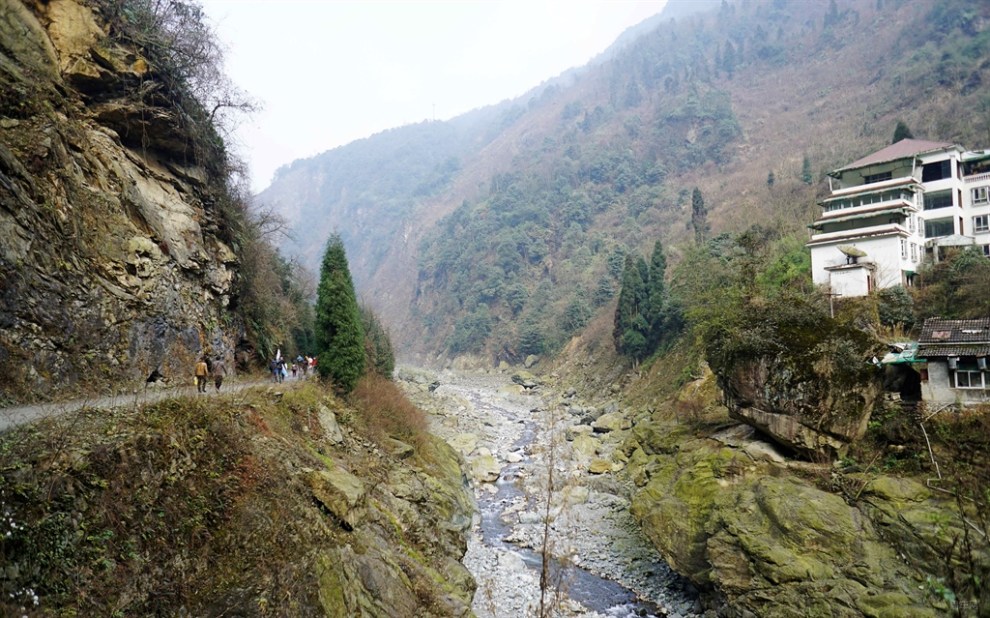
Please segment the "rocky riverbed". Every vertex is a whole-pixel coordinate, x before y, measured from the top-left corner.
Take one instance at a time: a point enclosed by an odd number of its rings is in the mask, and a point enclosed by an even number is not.
[[[609,424],[617,421],[617,416],[588,409],[538,388],[531,390],[512,382],[507,374],[469,374],[446,372],[438,376],[406,369],[399,373],[416,403],[432,414],[433,432],[444,438],[466,458],[479,509],[464,562],[479,583],[473,608],[478,617],[494,618],[536,615],[541,602],[540,573],[544,543],[553,559],[549,577],[553,585],[542,601],[564,615],[594,617],[651,616],[696,616],[702,613],[693,588],[669,569],[630,515],[627,489],[615,475],[622,467],[610,459]]]

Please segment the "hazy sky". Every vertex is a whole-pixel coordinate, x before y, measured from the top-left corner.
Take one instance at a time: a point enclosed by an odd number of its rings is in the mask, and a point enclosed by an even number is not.
[[[249,162],[254,191],[267,187],[277,167],[388,129],[433,118],[443,121],[475,108],[517,96],[572,67],[581,66],[610,45],[626,28],[660,12],[666,0],[451,0],[445,1],[201,0],[226,49],[227,70],[233,81],[262,104],[263,110],[242,121],[235,136],[235,149]]]

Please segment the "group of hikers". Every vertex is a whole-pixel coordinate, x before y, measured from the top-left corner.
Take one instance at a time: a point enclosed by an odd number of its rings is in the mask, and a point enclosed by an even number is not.
[[[291,371],[291,375],[294,379],[301,373],[303,377],[307,376],[310,369],[315,370],[317,362],[316,357],[298,355],[291,363],[287,365],[286,361],[279,353],[269,364],[269,368],[276,383],[282,383]]]
[[[307,376],[310,370],[315,370],[317,362],[316,357],[298,355],[291,363],[287,363],[279,352],[268,365],[275,382],[280,383],[290,374],[294,379],[301,373],[303,377]],[[208,381],[212,376],[216,390],[219,391],[224,379],[228,373],[226,366],[222,358],[210,359],[208,355],[204,355],[196,362],[194,373],[198,393],[206,393]]]

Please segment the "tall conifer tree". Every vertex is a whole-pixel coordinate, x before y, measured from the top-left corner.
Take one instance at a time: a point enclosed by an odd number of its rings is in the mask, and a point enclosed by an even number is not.
[[[345,392],[351,392],[364,371],[365,360],[364,337],[359,309],[343,243],[340,237],[335,234],[328,241],[322,261],[316,308],[316,340],[318,351],[318,371],[322,378],[332,380],[336,386]]]
[[[647,310],[647,319],[650,329],[650,344],[653,349],[659,342],[663,333],[666,309],[666,294],[665,283],[666,259],[661,241],[657,240],[654,246],[649,266]]]
[[[638,359],[642,358],[647,350],[649,325],[643,314],[648,296],[646,281],[648,268],[643,259],[627,255],[621,281],[621,287],[614,322],[613,336],[616,348],[622,354]]]
[[[695,187],[692,193],[692,214],[691,223],[695,233],[696,243],[700,245],[704,242],[707,237],[709,226],[707,220],[707,209],[701,192],[699,188]]]

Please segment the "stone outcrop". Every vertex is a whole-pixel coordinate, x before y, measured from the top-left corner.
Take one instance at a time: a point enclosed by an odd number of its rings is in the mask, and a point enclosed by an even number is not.
[[[829,380],[828,372],[820,372],[813,366],[810,371],[796,371],[791,358],[777,357],[758,359],[740,364],[720,380],[725,390],[730,416],[754,427],[791,450],[810,457],[823,456],[833,458],[844,453],[849,444],[863,437],[872,411],[882,395],[882,381],[868,377],[857,384]],[[805,359],[811,365],[829,361]]]
[[[729,430],[731,446],[712,439],[693,437],[673,423],[640,417],[624,444],[630,477],[637,487],[630,507],[646,533],[674,569],[719,599],[724,615],[938,616],[948,610],[942,599],[929,591],[940,558],[952,554],[953,539],[961,538],[963,523],[953,505],[915,481],[878,474],[855,474],[847,481],[857,486],[856,499],[818,487],[831,484],[831,467],[803,465],[811,472],[797,474],[778,457],[754,457],[746,432]]]
[[[158,89],[155,70],[136,48],[108,36],[110,29],[91,3],[75,0],[29,3],[13,0],[0,4],[0,385],[0,400],[30,400],[59,388],[85,392],[145,378],[157,369],[167,377],[187,373],[190,361],[204,351],[231,361],[240,331],[221,310],[235,301],[235,256],[227,223],[217,205],[224,160],[212,160],[190,145],[196,141],[162,97],[142,97],[140,88]]]

